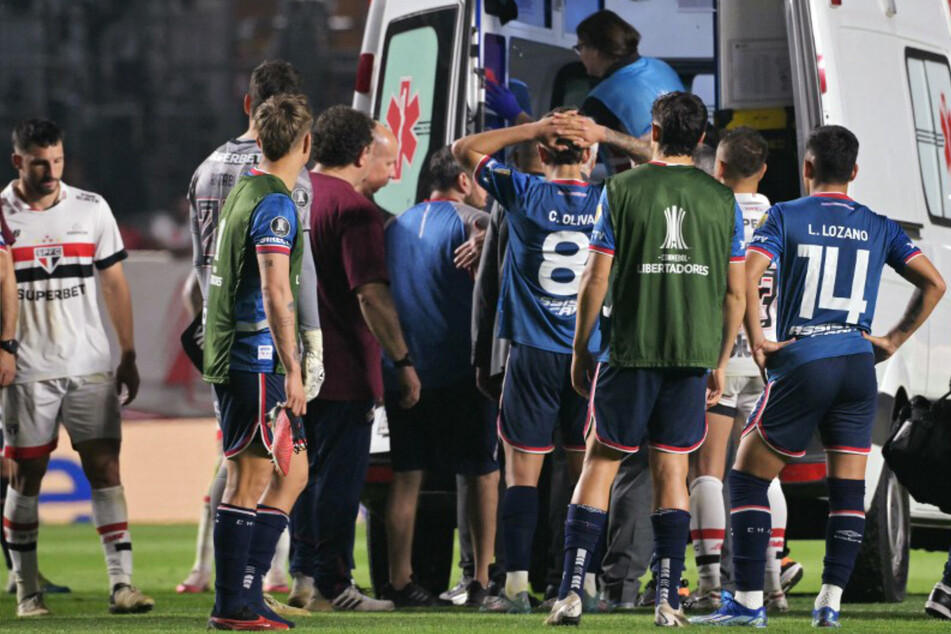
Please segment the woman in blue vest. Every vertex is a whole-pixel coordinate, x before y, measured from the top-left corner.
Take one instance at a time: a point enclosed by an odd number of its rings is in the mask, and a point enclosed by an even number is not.
[[[607,128],[636,137],[641,137],[650,132],[652,106],[656,98],[665,93],[684,90],[683,84],[675,71],[661,59],[640,56],[638,52],[640,33],[611,10],[602,10],[591,15],[581,22],[576,29],[578,41],[574,47],[588,75],[599,80],[582,104],[582,112]],[[604,161],[610,172],[620,171],[629,167],[628,156],[612,154],[611,161]]]

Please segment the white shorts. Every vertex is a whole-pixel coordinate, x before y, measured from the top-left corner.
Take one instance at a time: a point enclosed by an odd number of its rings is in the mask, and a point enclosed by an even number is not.
[[[734,417],[741,414],[744,420],[748,418],[765,388],[765,384],[759,375],[751,376],[731,376],[727,375],[722,396],[718,404],[710,409],[712,413]]]
[[[4,389],[2,395],[4,442],[3,456],[7,458],[26,459],[42,457],[52,452],[57,447],[60,422],[64,425],[74,446],[85,441],[99,439],[121,439],[121,423],[119,399],[111,372],[15,384]]]

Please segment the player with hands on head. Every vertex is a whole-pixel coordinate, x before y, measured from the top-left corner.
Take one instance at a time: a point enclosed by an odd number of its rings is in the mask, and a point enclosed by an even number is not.
[[[778,275],[779,318],[776,343],[765,338],[758,305],[748,305],[744,324],[756,361],[767,371],[767,386],[748,421],[730,477],[734,572],[737,586],[736,596],[724,591],[720,609],[708,616],[691,618],[697,624],[765,626],[766,622],[763,593],[766,548],[771,536],[769,484],[790,460],[803,455],[817,427],[826,451],[829,507],[822,586],[813,606],[813,626],[839,626],[841,595],[851,575],[864,533],[866,468],[879,395],[874,364],[889,357],[923,324],[945,292],[945,281],[897,223],[874,212],[849,196],[849,188],[857,173],[858,138],[843,126],[827,125],[816,128],[808,138],[801,172],[808,196],[772,206],[747,249],[746,282],[755,289],[772,262]],[[869,335],[882,273],[887,264],[916,287],[902,320],[883,337]]]
[[[207,625],[212,629],[235,630],[287,629],[293,625],[265,605],[261,583],[288,522],[288,514],[306,484],[308,473],[306,453],[288,450],[287,443],[303,445],[303,428],[298,419],[308,410],[298,343],[297,300],[304,248],[299,216],[290,192],[310,155],[312,115],[305,96],[284,94],[270,97],[253,113],[263,160],[240,179],[226,200],[218,223],[215,253],[210,270],[205,324],[204,379],[214,385],[220,408],[224,451],[228,468],[228,485],[216,513],[214,535],[217,598]],[[287,410],[273,420],[266,413],[276,407]],[[272,459],[281,468],[276,473]]]
[[[687,486],[688,454],[702,445],[706,432],[704,409],[719,400],[723,376],[744,311],[745,293],[741,250],[742,214],[730,190],[692,165],[692,153],[703,139],[707,123],[707,109],[696,96],[676,91],[656,99],[651,130],[654,160],[608,180],[600,200],[587,263],[581,278],[571,370],[573,388],[589,399],[584,468],[573,495],[566,522],[564,569],[558,597],[546,622],[550,625],[578,624],[581,618],[582,582],[606,522],[611,487],[623,458],[648,442],[653,488],[654,555],[657,565],[656,625],[679,626],[686,624],[678,595],[690,520]],[[598,363],[590,350],[599,315],[603,315]]]
[[[554,450],[553,437],[557,425],[562,431],[571,478],[576,480],[584,455],[583,425],[586,403],[571,388],[569,371],[578,281],[585,259],[600,189],[584,182],[582,169],[588,164],[593,150],[576,146],[558,137],[552,112],[541,120],[464,137],[453,144],[453,153],[506,211],[509,233],[499,305],[499,337],[512,342],[505,374],[498,426],[506,457],[506,491],[502,506],[504,550],[507,573],[504,593],[483,603],[485,612],[530,613],[528,578],[531,551],[539,510],[538,484],[544,456]],[[491,158],[505,147],[535,141],[545,178],[526,174]],[[585,582],[590,606],[597,603],[594,575]]]

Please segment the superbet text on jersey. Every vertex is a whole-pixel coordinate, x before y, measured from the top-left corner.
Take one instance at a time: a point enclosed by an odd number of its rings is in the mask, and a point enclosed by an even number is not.
[[[111,371],[110,348],[97,303],[97,279],[93,269],[105,269],[127,257],[112,210],[101,196],[61,183],[58,202],[46,210],[33,210],[15,193],[12,182],[0,194],[3,213],[17,240],[12,250],[16,273],[20,306],[18,333],[20,348],[15,382],[20,383]]]
[[[193,248],[194,265],[203,296],[208,297],[208,279],[216,242],[215,238],[219,215],[230,192],[242,175],[260,162],[262,154],[254,139],[234,139],[227,142],[210,154],[194,172],[188,192]],[[297,208],[303,232],[308,230],[312,188],[309,174],[305,167],[301,172],[291,193],[291,197]]]
[[[777,295],[775,266],[771,265],[762,277],[759,286],[760,308],[760,319],[765,339],[776,340],[776,301]],[[765,219],[765,215],[770,206],[770,201],[762,194],[738,193],[734,196],[743,214],[743,238],[742,245],[744,250],[749,244],[755,230]],[[741,325],[727,368],[727,376],[759,376],[759,370],[752,358],[749,341]]]
[[[762,227],[756,231],[747,251],[776,261],[780,281],[778,338],[797,340],[775,354],[769,368],[770,379],[811,360],[873,351],[871,345],[860,333],[869,331],[874,314],[882,271],[886,264],[899,271],[921,252],[896,222],[874,212],[844,194],[818,193],[811,196],[772,206]]]

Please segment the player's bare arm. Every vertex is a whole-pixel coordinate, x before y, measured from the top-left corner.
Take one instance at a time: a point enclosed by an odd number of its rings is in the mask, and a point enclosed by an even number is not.
[[[0,340],[6,341],[16,338],[18,307],[17,287],[11,253],[5,249],[0,251]],[[5,387],[11,384],[15,378],[16,366],[16,356],[5,350],[0,350],[0,387]]]
[[[637,163],[649,162],[652,157],[650,134],[637,138],[598,124],[590,118],[581,115],[576,112],[556,113],[553,117],[553,123],[559,136],[570,140],[580,147],[590,147],[596,144],[605,144],[624,154]]]
[[[478,268],[481,258],[488,227],[488,216],[481,217],[477,220],[468,224],[467,229],[469,238],[454,251],[454,267],[461,269],[468,269],[474,276]]]
[[[509,146],[528,141],[537,141],[548,147],[559,147],[557,142],[558,134],[553,117],[547,117],[538,121],[534,121],[511,127],[488,131],[464,137],[454,142],[452,146],[453,155],[470,172],[475,170],[484,157],[492,155]]]
[[[885,336],[874,336],[862,333],[873,345],[875,350],[876,362],[884,361],[893,355],[897,350],[927,319],[946,291],[946,283],[931,261],[924,254],[911,259],[899,274],[913,284],[916,288],[900,321]]]
[[[740,326],[751,302],[747,298],[748,281],[746,277],[745,268],[742,263],[730,263],[728,268],[727,289],[722,308],[723,324],[723,330],[720,353],[717,367],[711,370],[708,382],[707,399],[707,408],[711,407],[718,402],[722,394],[725,378],[725,373]],[[757,326],[759,324],[758,308],[759,304],[757,295],[756,302],[751,304],[756,311]],[[759,336],[762,337],[762,329]]]
[[[296,417],[306,413],[306,399],[302,379],[297,337],[295,304],[290,284],[290,259],[288,255],[273,253],[264,253],[256,255],[261,279],[263,303],[267,320],[279,358],[286,372],[286,407],[290,409]]]
[[[576,392],[586,397],[590,394],[590,383],[593,378],[595,367],[594,357],[588,348],[590,339],[593,332],[608,289],[609,279],[614,257],[596,252],[590,252],[586,266],[580,278],[577,303],[576,328],[573,343],[572,368],[572,384]]]
[[[121,263],[116,263],[100,271],[100,281],[104,302],[119,343],[121,353],[119,363],[115,372],[116,387],[119,392],[125,387],[126,395],[122,405],[127,405],[135,399],[139,388],[140,380],[136,364],[132,305],[129,287]]]
[[[371,282],[356,288],[356,294],[361,311],[370,331],[380,343],[387,355],[397,363],[408,358],[409,352],[402,333],[395,305],[387,285],[379,282]],[[411,363],[397,366],[397,377],[400,383],[402,397],[400,403],[403,408],[413,407],[419,400],[421,384]]]

